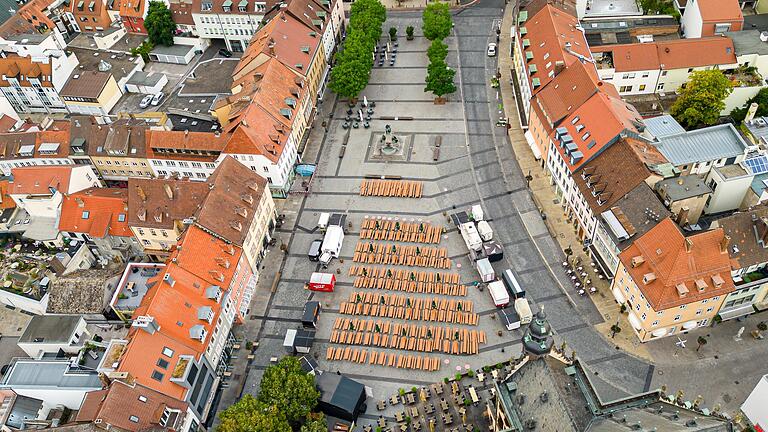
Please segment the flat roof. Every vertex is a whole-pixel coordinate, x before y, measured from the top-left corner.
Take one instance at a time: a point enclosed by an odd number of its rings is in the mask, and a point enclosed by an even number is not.
[[[665,157],[674,165],[680,165],[715,160],[743,155],[747,145],[732,124],[722,124],[708,127],[675,135],[666,136],[661,138],[654,144]]]
[[[163,77],[166,75],[162,73],[149,73],[142,71],[137,71],[128,79],[127,84],[140,85],[154,86],[158,84]]]
[[[721,167],[715,167],[714,169],[718,171],[725,179],[728,179],[742,177],[751,176],[752,174],[748,172],[741,166],[737,164],[732,164],[728,165],[725,165]]]
[[[673,201],[677,201],[711,193],[712,189],[706,185],[703,179],[696,175],[687,175],[661,180],[656,185],[656,189],[661,191]]]
[[[191,45],[175,44],[170,46],[163,45],[159,45],[152,49],[150,53],[165,55],[184,56],[191,51],[195,50],[195,46]]]
[[[61,342],[68,343],[74,334],[81,319],[80,315],[37,315],[32,318],[19,339],[18,343],[56,343]]]
[[[63,97],[98,98],[101,94],[112,75],[108,72],[95,71],[91,70],[74,72],[67,81],[64,86],[58,93]]]
[[[93,49],[74,47],[70,46],[67,49],[75,54],[79,62],[78,66],[73,73],[82,73],[82,71],[102,71],[105,65],[109,66],[108,70],[114,77],[118,81],[130,74],[137,66],[139,58],[126,53],[120,52],[105,51]]]
[[[735,32],[726,32],[725,35],[732,39],[736,55],[754,54],[763,55],[768,55],[768,43],[761,41],[760,38],[761,31],[756,29],[744,29],[746,30]]]
[[[590,5],[590,9],[585,11],[585,17],[598,16],[612,16],[610,17],[622,16],[641,15],[642,13],[635,0],[593,0]]]
[[[2,383],[12,388],[90,389],[100,389],[103,385],[97,372],[74,368],[70,368],[70,360],[33,360],[17,360],[10,368]]]
[[[682,125],[681,125],[669,114],[645,119],[643,121],[646,126],[646,131],[656,138],[660,138],[673,135],[681,134],[686,132]]]

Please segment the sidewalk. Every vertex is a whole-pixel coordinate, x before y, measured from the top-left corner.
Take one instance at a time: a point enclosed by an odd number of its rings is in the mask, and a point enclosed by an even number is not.
[[[501,72],[500,87],[505,113],[512,127],[507,131],[512,145],[513,151],[523,173],[530,176],[529,186],[537,205],[547,217],[545,221],[550,233],[564,251],[571,247],[573,254],[569,260],[580,258],[598,292],[591,297],[596,307],[603,317],[605,321],[594,328],[624,351],[642,358],[653,360],[647,350],[637,339],[632,331],[626,316],[619,313],[619,306],[610,294],[610,283],[604,279],[599,279],[589,264],[592,260],[583,249],[573,224],[567,221],[564,210],[550,183],[550,177],[539,161],[535,159],[526,141],[522,130],[512,84],[513,62],[510,50],[512,39],[509,31],[502,31],[500,36],[498,68]],[[510,3],[505,9],[502,25],[502,29],[510,29],[515,23],[513,12],[514,6]],[[622,331],[611,338],[611,326],[618,322]]]

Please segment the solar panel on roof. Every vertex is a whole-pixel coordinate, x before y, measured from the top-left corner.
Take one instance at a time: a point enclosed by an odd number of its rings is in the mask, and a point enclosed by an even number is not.
[[[745,160],[745,163],[752,173],[756,175],[761,174],[768,172],[768,157],[765,155],[761,155],[756,157]]]

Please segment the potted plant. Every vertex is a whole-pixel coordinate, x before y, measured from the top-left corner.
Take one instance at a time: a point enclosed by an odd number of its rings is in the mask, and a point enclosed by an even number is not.
[[[397,39],[397,30],[395,27],[391,27],[389,28],[389,32],[390,40],[392,41],[396,41]]]
[[[406,39],[409,40],[409,41],[414,39],[414,27],[412,26],[407,26],[406,29]]]

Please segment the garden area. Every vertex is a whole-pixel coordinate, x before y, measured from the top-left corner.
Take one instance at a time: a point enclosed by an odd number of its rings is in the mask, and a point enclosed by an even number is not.
[[[26,245],[2,238],[0,242],[0,276],[2,280],[2,289],[15,294],[39,300],[45,293],[47,289],[47,262],[51,255],[45,253],[45,248],[38,248],[30,249],[30,245]],[[30,253],[25,253],[26,249]]]

